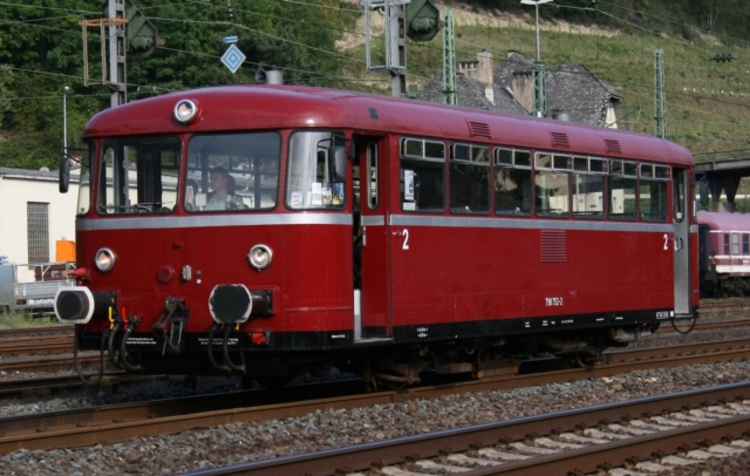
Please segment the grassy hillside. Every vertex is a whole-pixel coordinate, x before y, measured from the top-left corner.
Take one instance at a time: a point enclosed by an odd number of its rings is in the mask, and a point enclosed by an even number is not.
[[[653,133],[655,129],[655,49],[664,48],[665,58],[668,138],[686,146],[696,153],[750,148],[750,139],[744,121],[750,117],[750,49],[722,29],[723,41],[700,25],[664,20],[668,3],[675,7],[673,18],[689,19],[688,2],[623,1],[617,5],[630,5],[631,10],[608,7],[615,2],[599,2],[598,10],[576,10],[576,15],[565,15],[562,9],[547,8],[543,20],[543,60],[551,70],[563,63],[580,63],[618,88],[624,98],[619,117],[620,127],[640,132]],[[482,8],[482,2],[453,2],[457,23],[458,60],[473,59],[482,48],[492,50],[496,61],[501,61],[512,49],[530,57],[535,54],[533,19],[529,13],[514,7],[508,11]],[[411,43],[409,51],[410,87],[417,88],[428,79],[440,75],[442,60],[442,38],[440,34],[430,44]],[[732,55],[733,61],[719,63],[711,58],[717,55]],[[713,27],[718,35],[718,24]]]

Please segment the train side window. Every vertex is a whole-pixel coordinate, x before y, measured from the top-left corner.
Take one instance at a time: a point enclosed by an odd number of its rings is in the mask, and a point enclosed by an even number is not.
[[[377,143],[369,143],[367,146],[367,173],[368,195],[368,206],[370,209],[374,209],[378,207],[378,186],[379,168],[378,145]]]
[[[656,178],[655,166],[650,164],[640,164],[639,210],[641,219],[645,221],[664,222],[667,218],[667,210],[668,178]]]
[[[572,205],[574,214],[580,216],[602,217],[604,213],[604,201],[605,179],[603,168],[601,165],[602,160],[598,159],[583,157],[575,157],[574,162],[575,173],[574,174],[574,188],[572,192]],[[595,164],[592,168],[591,164]]]
[[[531,214],[532,194],[532,176],[530,160],[530,153],[526,151],[500,148],[495,148],[495,210],[497,214]]]
[[[626,174],[626,167],[622,160],[611,160],[610,167],[609,185],[607,189],[609,212],[609,217],[616,219],[636,219],[636,209],[637,175],[631,166],[627,167],[628,171],[632,174]]]
[[[742,252],[743,256],[749,256],[750,254],[750,235],[746,233],[742,234]]]
[[[308,209],[342,209],[345,203],[346,159],[345,143],[343,134],[327,131],[306,131],[293,133],[290,141],[289,166],[287,189],[287,203],[290,208],[299,210]]]
[[[470,213],[487,212],[489,208],[489,159],[487,147],[470,144],[453,144],[453,156],[450,166],[451,197],[450,204],[452,211],[462,213]]]
[[[445,145],[441,142],[415,138],[402,138],[401,143],[401,192],[402,210],[407,211],[441,211],[444,207],[444,179]]]
[[[569,202],[570,196],[570,183],[568,170],[572,169],[572,162],[571,157],[560,155],[554,155],[538,153],[535,159],[535,165],[536,209],[538,214],[559,216],[568,214],[570,210]]]
[[[730,235],[729,233],[725,233],[721,236],[723,237],[722,241],[723,247],[723,253],[729,256],[730,252]]]
[[[741,254],[741,238],[740,234],[736,233],[729,234],[730,240],[730,255],[737,256]]]

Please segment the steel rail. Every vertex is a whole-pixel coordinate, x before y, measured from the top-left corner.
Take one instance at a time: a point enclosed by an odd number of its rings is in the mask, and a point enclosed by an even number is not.
[[[4,340],[0,341],[0,355],[4,356],[13,355],[25,355],[43,353],[57,353],[72,352],[73,346],[73,337],[68,335],[54,335],[52,336],[21,337],[11,340]]]
[[[368,470],[373,467],[397,464],[410,460],[430,458],[506,442],[519,441],[538,436],[573,431],[580,428],[609,423],[703,406],[715,402],[735,401],[750,398],[750,382],[741,383],[622,402],[612,403],[536,416],[519,418],[498,422],[395,439],[256,462],[231,465],[225,467],[189,472],[183,476],[218,476],[235,475],[274,476],[303,473],[307,476],[322,476]],[[527,462],[503,464],[502,468],[494,467],[471,470],[461,474],[472,476],[499,474],[540,475],[568,474],[573,470],[595,471],[605,460],[594,458],[585,450],[565,452],[570,459],[558,462],[560,455],[536,458]],[[750,432],[750,417],[745,416],[722,421],[730,426],[697,425],[692,431],[680,429],[669,432],[671,436],[684,438],[677,443],[670,443],[670,447],[685,444],[686,435],[692,443]],[[639,457],[651,451],[661,450],[660,440],[655,437],[642,437],[639,447],[616,443],[601,445],[600,450],[609,447],[606,458],[620,457],[623,463],[630,457]],[[608,460],[615,465],[620,460]]]
[[[14,397],[19,395],[30,394],[36,397],[46,394],[50,394],[63,391],[77,390],[87,386],[100,387],[113,387],[122,383],[128,383],[159,378],[158,376],[147,376],[127,374],[122,371],[107,371],[102,376],[102,383],[97,382],[98,373],[86,373],[83,377],[93,379],[94,384],[85,382],[77,375],[71,375],[36,378],[26,378],[14,380],[0,380],[0,398]]]
[[[36,336],[53,334],[60,335],[73,335],[73,327],[64,325],[54,326],[50,326],[31,327],[7,329],[0,330],[0,339],[12,338],[28,336]]]
[[[68,355],[55,355],[31,358],[9,358],[0,360],[0,371],[8,372],[21,371],[43,371],[66,370],[73,369],[74,366],[72,354]],[[100,360],[99,352],[86,352],[78,355],[79,364],[83,366],[89,366],[98,364]]]
[[[0,437],[0,455],[19,449],[44,449],[113,443],[134,437],[171,433],[235,422],[254,422],[302,416],[318,410],[359,408],[379,404],[388,404],[471,392],[503,390],[616,375],[642,369],[750,358],[750,339],[721,343],[679,346],[674,358],[663,355],[669,350],[628,351],[608,356],[610,362],[591,369],[575,369],[525,375],[496,376],[466,382],[396,391],[380,392],[247,407],[247,400],[240,393],[238,402],[232,406],[232,394],[217,394],[212,402],[205,396],[189,398],[145,402],[29,416],[0,419],[0,428],[5,434]]]

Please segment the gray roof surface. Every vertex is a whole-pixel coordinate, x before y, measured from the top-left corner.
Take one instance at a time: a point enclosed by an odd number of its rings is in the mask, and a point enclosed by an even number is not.
[[[47,171],[32,169],[11,168],[5,167],[0,167],[0,177],[18,178],[21,179],[43,181],[58,181],[58,171]],[[77,183],[79,174],[78,170],[71,171],[71,183]]]
[[[547,71],[545,79],[548,101],[548,109],[550,113],[561,112],[567,113],[571,122],[582,123],[599,127],[605,127],[607,105],[612,101],[618,101],[622,99],[618,92],[608,83],[598,78],[584,66],[574,65],[562,65],[554,71]],[[511,53],[508,58],[495,66],[494,77],[494,91],[495,105],[491,104],[484,96],[484,85],[477,81],[457,74],[457,89],[458,101],[461,106],[473,107],[489,111],[510,114],[526,115],[530,113],[510,94],[514,73],[533,73],[534,62],[516,53]],[[429,82],[417,95],[418,99],[434,102],[443,102],[442,80],[436,79]]]

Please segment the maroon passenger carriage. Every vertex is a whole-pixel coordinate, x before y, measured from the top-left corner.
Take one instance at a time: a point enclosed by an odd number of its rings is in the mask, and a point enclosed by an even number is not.
[[[112,359],[129,370],[192,373],[234,370],[253,378],[279,380],[322,365],[355,369],[387,380],[415,381],[423,369],[440,372],[478,370],[494,359],[518,353],[596,354],[608,346],[626,344],[664,321],[694,316],[699,303],[696,226],[692,209],[693,161],[687,149],[649,136],[338,91],[290,86],[241,86],[194,90],[138,101],[98,113],[84,131],[90,152],[81,180],[77,224],[78,288],[59,292],[55,310],[60,321],[75,323],[81,349],[108,349]]]

